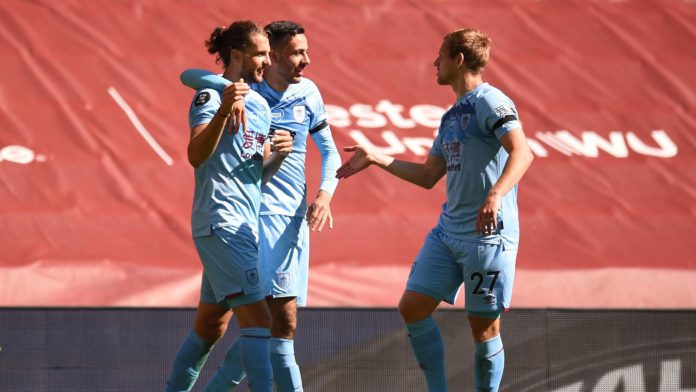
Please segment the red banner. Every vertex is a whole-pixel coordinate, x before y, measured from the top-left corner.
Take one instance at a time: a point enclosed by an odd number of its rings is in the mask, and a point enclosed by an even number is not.
[[[229,24],[233,18],[250,18],[262,23],[289,18],[306,26],[312,62],[306,73],[321,88],[337,145],[368,144],[404,159],[425,160],[440,116],[454,100],[453,92],[436,84],[433,63],[444,35],[457,27],[475,27],[490,33],[494,46],[484,79],[503,90],[515,101],[536,160],[520,186],[521,238],[514,306],[690,308],[696,307],[696,169],[696,4],[686,1],[463,1],[379,2],[367,1],[170,2],[158,0],[34,2],[11,0],[0,3],[0,246],[0,306],[188,306],[197,303],[201,267],[189,235],[193,176],[186,159],[188,105],[194,92],[178,83],[179,71],[192,67],[220,70],[202,44],[215,26]],[[428,230],[435,224],[444,196],[444,181],[431,190],[421,190],[374,167],[339,184],[332,206],[336,228],[312,235],[310,306],[396,306],[411,264]],[[308,177],[311,197],[319,182],[320,157],[309,141]]]

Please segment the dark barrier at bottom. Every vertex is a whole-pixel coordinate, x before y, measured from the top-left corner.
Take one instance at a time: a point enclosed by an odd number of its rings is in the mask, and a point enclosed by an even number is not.
[[[696,392],[696,311],[630,311],[514,310],[502,316],[506,363],[502,391],[605,392]],[[192,325],[194,311],[190,309],[132,309],[0,308],[0,392],[77,391],[162,391],[173,356]],[[302,309],[295,351],[301,367],[306,391],[337,392],[341,391],[390,392],[426,391],[421,373],[411,353],[406,332],[395,309]],[[456,310],[438,311],[435,316],[445,340],[450,391],[472,391],[473,353],[466,313]],[[211,375],[239,330],[234,324],[222,341],[217,344],[194,390],[199,391]],[[245,384],[235,390],[248,391]]]

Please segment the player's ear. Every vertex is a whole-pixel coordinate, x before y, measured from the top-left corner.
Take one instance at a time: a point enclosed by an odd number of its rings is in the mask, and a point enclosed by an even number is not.
[[[230,52],[229,64],[235,63],[241,63],[243,59],[243,52],[237,49],[231,49]]]
[[[465,64],[464,62],[465,58],[463,53],[462,52],[458,52],[455,59],[456,62],[459,67],[463,66]]]
[[[274,49],[271,49],[269,52],[270,60],[271,58],[271,63],[277,63],[279,59],[278,54]]]

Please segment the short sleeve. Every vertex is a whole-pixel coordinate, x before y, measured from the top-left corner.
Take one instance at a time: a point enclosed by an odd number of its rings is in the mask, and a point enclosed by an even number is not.
[[[499,139],[510,131],[514,129],[522,127],[514,102],[498,90],[492,90],[484,95],[481,100],[476,106],[477,116],[481,129],[488,133],[493,133]]]
[[[221,103],[220,94],[215,89],[199,89],[196,93],[191,103],[189,113],[189,125],[191,129],[199,125],[211,122]]]
[[[310,118],[309,128],[310,134],[320,131],[328,126],[327,117],[325,111],[323,99],[319,90],[313,82],[307,80],[309,90],[306,99],[306,103]]]
[[[433,144],[430,150],[429,155],[432,155],[437,157],[444,158],[444,154],[442,150],[442,124],[444,123],[444,119],[448,116],[447,115],[446,113],[442,118],[438,133],[436,137],[433,142]]]

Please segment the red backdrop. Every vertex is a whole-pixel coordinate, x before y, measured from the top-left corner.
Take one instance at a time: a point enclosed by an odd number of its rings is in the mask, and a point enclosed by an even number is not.
[[[155,0],[31,2],[8,0],[0,5],[0,306],[178,306],[196,304],[201,268],[190,237],[189,219],[193,182],[185,151],[188,136],[187,109],[193,92],[179,84],[178,73],[189,66],[219,70],[202,45],[214,27],[243,17],[264,23],[279,19],[297,20],[307,28],[312,63],[306,74],[322,89],[338,147],[367,142],[405,159],[425,160],[440,113],[455,99],[452,91],[435,83],[434,59],[444,33],[466,25],[487,31],[494,40],[491,62],[484,76],[515,100],[537,160],[520,186],[522,233],[514,306],[694,308],[696,301],[696,135],[696,3],[685,1],[408,1],[348,1],[178,2]],[[436,222],[444,194],[444,181],[431,191],[421,190],[374,168],[340,183],[332,205],[336,228],[312,235],[310,306],[395,306],[424,235]],[[308,169],[310,195],[315,195],[321,160],[310,142]]]

